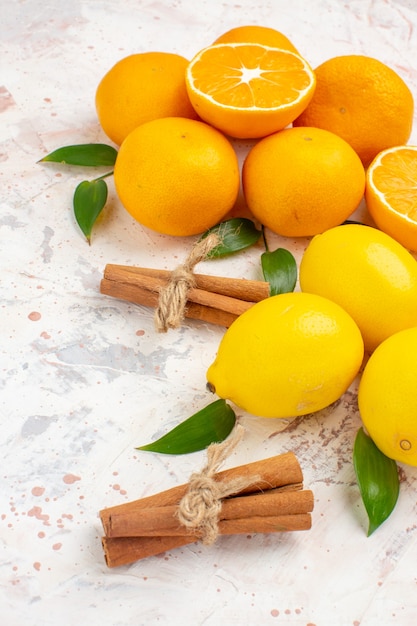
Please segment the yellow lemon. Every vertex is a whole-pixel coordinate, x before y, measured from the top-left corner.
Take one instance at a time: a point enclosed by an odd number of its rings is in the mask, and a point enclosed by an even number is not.
[[[208,387],[220,397],[231,401],[249,413],[263,417],[293,417],[317,411],[336,401],[347,389],[357,375],[363,359],[363,342],[359,329],[349,315],[338,305],[317,295],[294,292],[270,297],[254,305],[235,320],[225,333],[220,344],[216,358],[207,371]]]
[[[417,325],[417,263],[413,256],[400,244],[388,235],[375,228],[358,224],[346,224],[329,230],[313,238],[307,248],[301,261],[299,272],[300,285],[303,292],[315,293],[332,300],[344,308],[356,322],[362,333],[366,351],[371,352],[385,339],[396,332]]]
[[[387,456],[397,461],[417,467],[417,326],[399,332],[386,339],[374,352],[367,363],[360,381],[358,396],[359,409],[366,430],[378,448]]]

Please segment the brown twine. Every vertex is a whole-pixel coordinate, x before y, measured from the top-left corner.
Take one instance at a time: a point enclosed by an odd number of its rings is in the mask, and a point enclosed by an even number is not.
[[[189,290],[195,286],[195,278],[193,272],[195,265],[204,260],[212,249],[220,242],[217,234],[213,233],[203,239],[199,240],[194,246],[183,264],[179,265],[171,274],[168,284],[160,291],[158,304],[155,311],[155,326],[158,332],[166,332],[170,328],[178,328],[181,324],[184,318],[185,309]]]
[[[214,543],[218,535],[218,522],[223,498],[236,493],[259,480],[259,476],[235,478],[224,482],[219,482],[214,479],[215,472],[241,439],[244,433],[244,428],[238,424],[233,435],[223,442],[218,444],[211,444],[207,450],[207,465],[199,472],[193,473],[190,478],[188,490],[180,502],[177,513],[180,523],[192,531],[196,531],[202,542],[207,545]]]

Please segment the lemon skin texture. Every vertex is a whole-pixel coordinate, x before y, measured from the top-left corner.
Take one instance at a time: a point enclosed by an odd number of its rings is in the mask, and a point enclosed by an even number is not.
[[[320,296],[297,292],[270,297],[256,304],[236,319],[223,335],[215,360],[207,370],[208,386],[220,397],[231,401],[242,409],[256,416],[272,418],[296,417],[317,411],[336,401],[348,388],[360,369],[364,352],[362,337],[356,324],[340,306]]]
[[[417,467],[417,326],[396,333],[380,344],[369,359],[365,367],[359,384],[358,399],[359,411],[366,430],[378,448],[387,456],[397,461]]]
[[[299,271],[300,286],[302,291],[321,295],[332,300],[344,308],[356,322],[362,333],[366,351],[370,353],[385,339],[396,332],[417,325],[417,262],[408,250],[388,235],[373,227],[355,224],[347,224],[334,228],[314,237],[309,244],[301,260]]]

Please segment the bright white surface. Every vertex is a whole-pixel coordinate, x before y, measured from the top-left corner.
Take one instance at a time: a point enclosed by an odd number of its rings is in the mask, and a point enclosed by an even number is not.
[[[399,72],[417,96],[417,4],[412,0],[325,0],[257,1],[180,0],[169,2],[126,0],[62,1],[2,0],[0,55],[1,330],[1,365],[0,616],[6,626],[97,624],[105,626],[161,624],[274,624],[366,626],[417,623],[416,469],[403,467],[400,500],[391,518],[370,538],[366,537],[367,519],[359,496],[351,460],[353,439],[360,422],[356,409],[354,385],[335,410],[294,422],[257,419],[238,412],[246,437],[225,466],[232,466],[293,449],[303,466],[306,487],[313,489],[316,498],[312,531],[279,536],[223,537],[211,548],[195,545],[111,571],[104,565],[97,512],[104,507],[141,497],[183,482],[205,462],[203,452],[176,458],[135,452],[134,447],[155,439],[213,399],[205,388],[205,372],[215,354],[222,330],[191,322],[180,330],[156,336],[150,311],[104,297],[97,291],[105,263],[135,264],[172,269],[186,256],[194,240],[170,239],[144,230],[122,210],[110,185],[110,202],[88,248],[74,221],[71,206],[73,189],[82,179],[95,177],[89,170],[36,164],[44,154],[64,145],[107,140],[97,124],[93,98],[98,81],[114,62],[130,53],[159,49],[191,56],[230,27],[248,23],[268,24],[287,34],[313,66],[334,55],[359,52],[381,59]],[[199,272],[259,278],[261,245],[231,259],[199,265]],[[306,242],[271,240],[272,245],[291,247],[298,259]]]

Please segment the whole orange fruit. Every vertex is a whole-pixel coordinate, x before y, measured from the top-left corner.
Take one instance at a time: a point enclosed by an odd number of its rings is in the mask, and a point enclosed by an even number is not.
[[[417,146],[406,146],[394,147],[381,152],[372,162],[367,171],[365,196],[368,209],[377,226],[411,251],[417,252]]]
[[[164,52],[148,52],[130,55],[117,62],[104,76],[97,87],[95,101],[98,119],[106,135],[115,143],[120,145],[127,135],[142,123],[158,118],[172,116],[180,116],[194,119],[198,117],[189,100],[185,84],[185,72],[189,61],[180,55]]]
[[[273,47],[292,51],[298,54],[297,50],[289,39],[281,32],[269,27],[258,25],[244,25],[230,29],[217,38],[213,43],[258,43]]]
[[[248,206],[253,214],[261,223],[280,235],[291,237],[302,237],[315,235],[343,222],[355,211],[363,196],[365,185],[365,173],[364,168],[357,154],[344,140],[331,132],[316,128],[299,127],[287,129],[261,139],[249,152],[244,162],[242,175],[244,195]]]
[[[114,169],[114,180],[117,193],[126,210],[141,224],[160,233],[178,236],[188,236],[201,233],[219,222],[234,205],[239,191],[239,169],[237,156],[232,146],[223,134],[203,122],[184,118],[171,117],[154,120],[141,125],[129,134],[120,147]]]
[[[254,138],[263,137],[288,125],[304,110],[313,95],[315,84],[314,73],[306,61],[300,56],[290,51],[254,43],[225,43],[210,46],[201,51],[191,60],[186,73],[186,84],[190,99],[200,118],[229,135],[238,138]]]
[[[364,55],[345,55],[329,59],[315,69],[317,83],[315,93],[309,105],[294,122],[294,126],[314,126],[334,132],[347,141],[359,155],[365,166],[381,151],[387,148],[406,143],[410,136],[412,128],[414,104],[411,91],[401,77],[392,69],[378,60]]]

